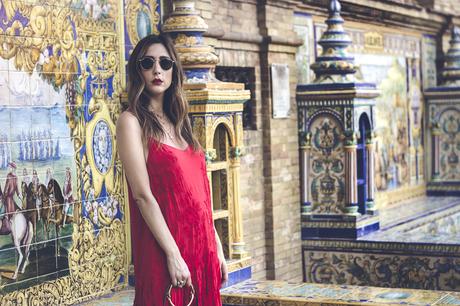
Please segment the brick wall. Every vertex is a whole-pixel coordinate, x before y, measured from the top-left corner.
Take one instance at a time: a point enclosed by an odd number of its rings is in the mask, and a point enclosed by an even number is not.
[[[301,251],[300,245],[299,182],[298,148],[295,100],[296,73],[295,56],[297,49],[297,36],[293,30],[293,10],[303,11],[301,1],[284,1],[196,0],[196,7],[209,26],[209,32],[206,38],[207,42],[215,47],[220,59],[219,66],[254,67],[256,74],[255,94],[257,130],[245,130],[244,135],[246,154],[242,159],[241,176],[241,197],[244,226],[244,237],[253,260],[253,277],[257,279],[300,279]],[[286,119],[273,119],[270,80],[270,64],[284,63],[289,65],[290,71],[291,115]],[[433,10],[447,14],[458,11],[455,0],[433,2]],[[393,4],[400,5],[402,14],[411,10],[407,7],[421,7],[420,1],[410,0],[395,0]],[[324,11],[308,1],[303,1],[303,5],[312,5],[312,10],[306,9],[308,13],[324,15]],[[343,1],[371,7],[373,2],[365,1]],[[429,18],[424,15],[416,15],[420,18]],[[387,6],[379,6],[384,11]]]
[[[258,7],[255,1],[238,1],[216,0],[210,6],[210,1],[197,1],[196,6],[208,24],[211,32],[220,33],[221,37],[217,39],[208,39],[209,44],[214,45],[220,58],[220,66],[254,67],[256,77],[255,110],[256,130],[244,130],[245,149],[246,153],[241,162],[241,202],[243,213],[244,238],[252,258],[253,279],[272,279],[301,280],[301,257],[300,234],[298,161],[298,151],[296,125],[295,98],[296,75],[295,64],[295,47],[279,44],[262,44],[263,35],[277,37],[288,35],[296,37],[293,31],[293,9],[276,6]],[[271,90],[269,85],[270,63],[288,63],[290,68],[290,79],[291,113],[288,119],[272,119]],[[265,52],[272,49],[276,51]]]
[[[252,258],[252,265],[253,279],[266,279],[266,247],[264,199],[263,152],[263,142],[261,124],[261,89],[259,47],[255,44],[223,40],[215,42],[216,51],[220,59],[220,66],[255,67],[255,117],[257,130],[244,130],[245,155],[241,159],[241,205],[243,213],[244,240]],[[256,22],[256,7],[250,4],[230,3],[225,0],[214,1],[212,16],[205,20],[211,28],[221,28],[227,33],[232,32],[235,27],[244,27],[256,35],[258,31]],[[241,18],[238,26],[231,23],[238,13],[243,13],[240,7],[244,6],[245,18]],[[197,8],[203,8],[202,4],[197,4]],[[228,20],[217,25],[217,21]],[[234,10],[235,6],[239,6],[240,10]]]

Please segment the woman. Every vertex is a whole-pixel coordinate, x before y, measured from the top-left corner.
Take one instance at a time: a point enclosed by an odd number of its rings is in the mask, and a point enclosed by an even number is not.
[[[128,110],[121,114],[117,123],[117,138],[119,155],[124,167],[129,186],[131,229],[136,289],[134,305],[163,305],[165,294],[170,284],[179,288],[172,291],[172,302],[176,305],[187,305],[193,285],[196,294],[192,305],[212,306],[221,304],[219,290],[221,284],[227,280],[227,270],[221,244],[213,226],[209,187],[203,151],[193,135],[188,113],[188,106],[183,93],[183,72],[172,41],[168,36],[162,34],[158,36],[151,35],[142,39],[133,50],[128,63]]]

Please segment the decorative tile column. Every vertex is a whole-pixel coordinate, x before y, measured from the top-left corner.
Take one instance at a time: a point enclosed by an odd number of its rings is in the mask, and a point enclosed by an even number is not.
[[[186,75],[186,82],[184,86],[189,104],[193,130],[206,153],[208,176],[211,186],[210,190],[221,197],[213,196],[213,217],[217,228],[217,222],[222,230],[218,231],[223,242],[228,262],[230,277],[227,286],[244,279],[250,278],[251,273],[250,260],[243,238],[242,210],[240,204],[240,158],[243,152],[243,126],[242,117],[243,105],[250,97],[250,92],[244,89],[244,84],[238,83],[221,82],[214,77],[213,70],[219,60],[212,47],[204,43],[203,34],[209,27],[195,9],[195,1],[187,0],[175,0],[174,5],[174,10],[163,26],[163,31],[169,33],[173,38]]]
[[[431,130],[432,148],[432,159],[431,157],[432,165],[432,173],[431,178],[433,182],[440,181],[440,153],[439,155],[440,147],[440,137],[442,133],[438,123],[436,122],[434,123],[433,123],[430,130]]]
[[[311,207],[310,196],[308,192],[309,178],[308,176],[310,159],[311,141],[311,133],[300,133],[300,164],[301,170],[300,168],[301,182],[301,190],[302,214],[307,215],[311,213]]]
[[[427,168],[431,172],[430,179],[427,185],[427,193],[430,195],[460,195],[460,28],[457,26],[452,26],[451,33],[450,47],[444,58],[444,67],[442,73],[442,80],[440,86],[428,89],[425,93],[426,107],[428,112],[427,129],[432,133],[427,138],[427,159],[431,161],[431,167]]]
[[[357,151],[356,153],[357,146],[356,135],[353,131],[349,136],[346,137],[344,149],[345,149],[345,189],[346,187],[345,196],[345,213],[353,215],[358,214],[357,180]]]
[[[355,82],[354,75],[356,69],[353,57],[347,53],[347,47],[352,43],[350,38],[343,28],[343,20],[340,14],[341,7],[339,1],[334,0],[329,3],[329,16],[326,22],[327,28],[318,43],[322,48],[322,53],[311,66],[317,76],[312,84],[297,85],[297,103],[298,107],[301,185],[302,203],[302,238],[327,237],[356,238],[379,228],[378,212],[374,205],[374,180],[373,135],[375,99],[378,95],[375,84]],[[358,163],[363,163],[366,178],[360,179],[357,171]],[[360,200],[358,188],[358,179],[365,184],[362,199]],[[367,132],[360,135],[360,122],[365,122]],[[367,137],[364,145],[357,144],[360,137]],[[358,159],[358,147],[365,153]]]
[[[181,62],[184,68],[187,83],[206,83],[212,81],[216,81],[211,71],[220,60],[215,53],[213,47],[204,44],[203,39],[203,33],[208,30],[208,26],[204,20],[195,9],[195,1],[191,0],[173,0],[174,10],[170,17],[163,23],[163,31],[171,34],[174,40],[176,48],[180,56]]]
[[[370,214],[376,214],[376,209],[374,201],[375,197],[375,177],[374,179],[375,173],[375,168],[374,145],[375,137],[373,131],[368,131],[368,135],[366,139],[366,160],[368,161],[367,176],[367,191],[366,208],[366,212]]]

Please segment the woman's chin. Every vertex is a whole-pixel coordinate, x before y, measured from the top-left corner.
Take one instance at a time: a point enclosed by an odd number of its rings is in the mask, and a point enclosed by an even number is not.
[[[154,98],[162,96],[166,90],[157,86],[153,87],[155,88],[146,88],[146,93],[147,91],[148,96]]]

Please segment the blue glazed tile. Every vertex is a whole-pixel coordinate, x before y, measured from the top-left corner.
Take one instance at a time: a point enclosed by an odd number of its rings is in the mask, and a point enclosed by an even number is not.
[[[229,277],[223,288],[225,288],[233,285],[246,280],[250,279],[252,274],[251,268],[250,266],[239,270],[234,271],[230,273],[229,272]]]

